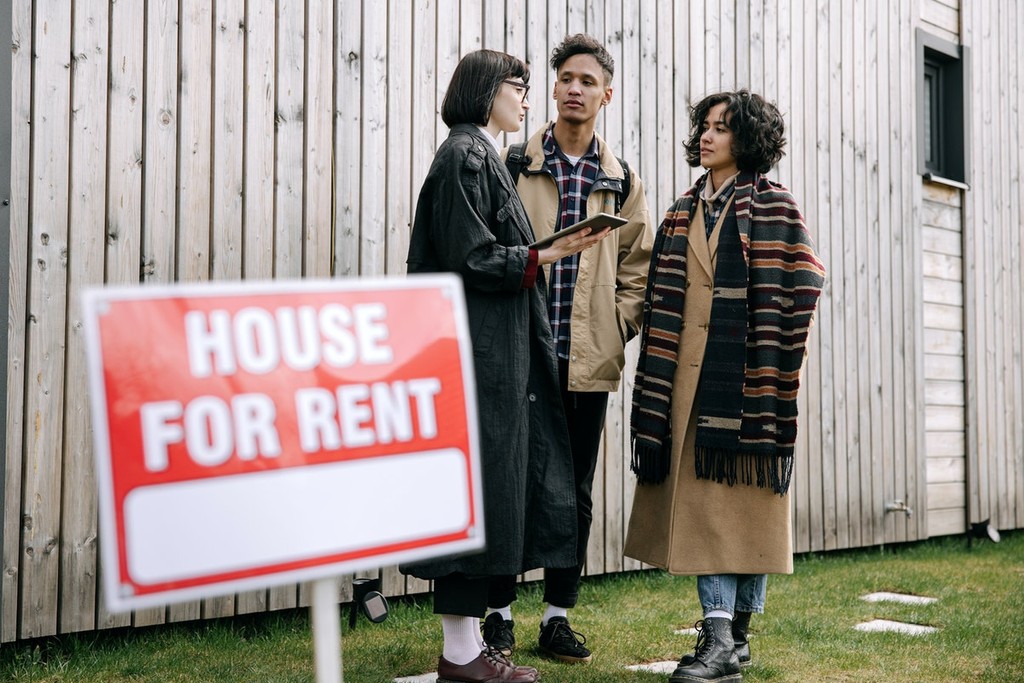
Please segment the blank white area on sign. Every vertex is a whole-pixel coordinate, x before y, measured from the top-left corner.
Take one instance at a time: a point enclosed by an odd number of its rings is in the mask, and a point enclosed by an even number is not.
[[[923,635],[936,632],[938,629],[934,627],[880,619],[875,619],[871,621],[857,624],[854,627],[855,630],[867,632],[895,632],[910,635]]]
[[[937,598],[919,596],[888,592],[877,592],[862,596],[861,599],[870,602],[894,602],[906,604],[930,604],[936,602]]]
[[[129,578],[140,585],[197,578],[358,551],[464,531],[470,523],[469,476],[466,456],[455,448],[436,451],[339,462],[142,487],[129,493],[125,501],[125,538]]]
[[[403,677],[393,679],[395,683],[435,683],[438,679],[436,672],[427,673],[427,674]]]

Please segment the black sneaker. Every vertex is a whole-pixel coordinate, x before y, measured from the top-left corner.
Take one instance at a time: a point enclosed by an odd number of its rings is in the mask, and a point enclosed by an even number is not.
[[[542,652],[558,660],[569,663],[583,663],[591,661],[592,655],[591,651],[585,647],[586,639],[582,634],[574,631],[570,626],[567,617],[551,617],[546,625],[540,627],[539,646]]]
[[[505,620],[500,613],[494,612],[486,617],[482,626],[482,636],[486,644],[506,657],[510,657],[515,647],[514,620]]]

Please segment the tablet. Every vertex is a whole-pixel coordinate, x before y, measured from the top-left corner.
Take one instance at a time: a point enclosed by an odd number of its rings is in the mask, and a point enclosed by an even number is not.
[[[626,224],[627,220],[618,216],[605,213],[598,213],[584,220],[562,229],[544,238],[538,240],[528,245],[530,248],[541,249],[547,247],[556,240],[564,236],[571,234],[588,227],[593,228],[592,234],[600,231],[607,227],[614,229]]]

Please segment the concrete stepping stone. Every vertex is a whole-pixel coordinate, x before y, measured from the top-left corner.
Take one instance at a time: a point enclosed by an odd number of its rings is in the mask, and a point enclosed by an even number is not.
[[[676,659],[671,661],[666,661],[626,666],[627,670],[657,673],[666,673],[671,674],[679,664]],[[674,630],[674,634],[690,636],[697,635],[697,629],[692,627]]]
[[[437,672],[432,672],[430,673],[413,676],[402,677],[393,679],[394,683],[436,683],[437,679]]]
[[[663,673],[672,674],[678,665],[678,661],[673,660],[671,661],[666,661],[626,666],[625,669],[633,671],[641,671],[655,673]]]
[[[936,632],[938,629],[934,627],[880,619],[875,619],[868,622],[861,623],[854,626],[855,630],[866,632],[896,632],[911,635],[924,635]]]
[[[877,592],[861,596],[861,599],[870,602],[894,602],[906,604],[915,604],[922,605],[937,602],[937,598],[928,597],[897,593],[887,592]]]

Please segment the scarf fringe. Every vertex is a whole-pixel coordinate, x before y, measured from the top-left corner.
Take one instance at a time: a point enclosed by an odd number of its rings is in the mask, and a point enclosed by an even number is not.
[[[635,474],[640,485],[649,484],[660,484],[666,479],[670,468],[670,440],[665,444],[658,444],[642,441],[638,442],[634,437],[632,445],[632,455],[630,469]]]
[[[777,495],[785,495],[791,483],[794,458],[790,455],[784,455],[757,453],[737,453],[721,449],[702,447],[696,447],[696,478],[710,480],[734,486],[738,480],[747,485],[756,484],[760,488],[771,488]]]

